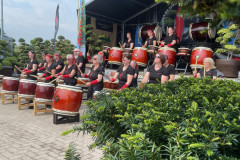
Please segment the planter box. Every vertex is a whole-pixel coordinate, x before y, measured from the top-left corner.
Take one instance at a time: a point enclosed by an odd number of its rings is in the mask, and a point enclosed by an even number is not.
[[[3,69],[0,70],[0,75],[9,76],[7,77],[12,77],[14,70],[15,69],[11,66],[3,66]]]
[[[232,59],[231,60],[223,59],[217,59],[216,62],[216,66],[219,71],[225,74],[223,75],[226,77],[233,78],[237,78],[238,76],[239,69],[240,65],[240,61]]]

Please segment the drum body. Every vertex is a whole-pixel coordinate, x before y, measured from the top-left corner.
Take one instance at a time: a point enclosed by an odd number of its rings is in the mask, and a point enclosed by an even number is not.
[[[120,65],[122,64],[122,56],[123,50],[120,48],[116,47],[112,47],[110,50],[108,60],[109,64],[113,64]]]
[[[149,45],[148,48],[148,52],[151,53],[156,53],[158,51],[158,47],[153,45]]]
[[[19,78],[9,77],[4,77],[3,79],[2,88],[2,92],[5,93],[16,93],[18,92],[19,82]]]
[[[178,48],[178,55],[188,55],[190,50],[189,48]]]
[[[191,56],[191,62],[190,60],[191,64],[191,68],[202,68],[203,66],[203,60],[208,57],[211,58],[213,57],[212,52],[213,52],[210,48],[204,47],[197,47],[193,49]]]
[[[168,57],[168,63],[174,65],[175,65],[176,59],[176,52],[174,48],[166,47],[163,47],[159,48],[158,52],[164,54],[162,55],[167,55]]]
[[[48,83],[46,83],[38,82],[36,87],[35,94],[35,101],[42,102],[51,102],[53,97],[55,87],[54,84]]]
[[[139,66],[146,67],[148,62],[148,56],[147,49],[142,47],[135,47],[133,51],[131,59],[136,61]]]
[[[81,87],[88,87],[84,84],[91,81],[90,80],[89,78],[81,78],[79,77],[77,81],[77,85]],[[84,82],[86,83],[83,83]]]
[[[53,96],[53,111],[58,114],[65,115],[73,116],[77,115],[81,105],[82,101],[82,91],[81,87],[72,86],[66,85],[58,85]]]
[[[204,41],[208,39],[212,39],[215,38],[216,34],[216,28],[210,28],[210,23],[205,22],[202,22],[198,23],[190,24],[189,29],[189,35],[191,39],[200,41]],[[199,32],[203,31],[206,30],[206,32],[205,33],[201,33]]]
[[[103,46],[103,51],[104,53],[108,53],[110,51],[110,47],[108,46]]]
[[[35,93],[37,82],[38,81],[26,79],[21,79],[19,85],[18,92],[18,96],[21,97],[29,98],[33,98],[35,97]]]
[[[158,42],[159,41],[160,41],[162,37],[162,28],[160,26],[156,25],[146,25],[142,27],[141,27],[139,31],[139,37],[143,39],[144,40],[146,40],[148,36],[148,30],[154,31],[153,32],[154,34]]]
[[[117,89],[118,87],[118,82],[110,82],[106,80],[105,82],[104,80],[104,88],[109,89]]]

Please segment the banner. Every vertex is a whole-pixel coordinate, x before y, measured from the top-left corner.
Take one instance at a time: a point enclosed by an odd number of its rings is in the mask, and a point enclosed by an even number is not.
[[[55,54],[55,45],[56,37],[59,27],[59,5],[57,5],[56,13],[55,22],[55,30],[54,37],[53,50]]]
[[[137,26],[136,29],[135,38],[135,42],[134,46],[137,47],[142,47],[142,46],[141,43],[142,45],[142,40],[140,36],[139,38],[140,32],[139,34],[140,30],[140,28],[143,26]]]
[[[80,0],[80,6],[78,8],[78,36],[77,48],[79,48],[82,53],[83,56],[87,55],[86,54],[86,41],[85,43],[86,36],[85,38],[86,32],[86,19],[85,4],[85,0]]]

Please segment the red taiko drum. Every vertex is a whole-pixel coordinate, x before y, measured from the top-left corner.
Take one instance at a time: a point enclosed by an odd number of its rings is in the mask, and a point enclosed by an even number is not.
[[[104,83],[104,88],[111,89],[117,89],[118,87],[118,82],[110,82],[107,80],[105,80]]]
[[[210,23],[205,22],[202,22],[198,23],[190,24],[189,29],[189,35],[191,39],[201,41],[205,41],[207,39],[211,39],[215,38],[216,34],[216,28],[212,28],[210,27]],[[206,30],[205,34],[200,32],[203,31]]]
[[[139,66],[146,67],[148,62],[148,57],[147,48],[139,47],[135,47],[133,51],[131,59],[136,61]]]
[[[108,46],[103,46],[103,51],[104,53],[108,53],[110,51],[110,47]]]
[[[89,78],[80,78],[80,77],[77,79],[77,85],[81,87],[83,86],[86,87],[85,83],[90,82],[90,79]],[[86,82],[84,83],[84,82]]]
[[[156,25],[146,25],[142,27],[141,27],[139,31],[139,37],[143,39],[143,40],[147,40],[146,39],[148,36],[148,31],[151,30],[154,34],[158,42],[159,41],[160,41],[162,37],[162,28],[160,26]]]
[[[66,85],[58,85],[53,96],[53,112],[61,115],[65,115],[74,116],[78,114],[82,101],[82,91],[81,87],[72,86]]]
[[[109,64],[113,64],[120,65],[122,64],[122,56],[123,50],[120,48],[116,47],[112,47],[110,50],[108,60]]]
[[[159,47],[158,53],[162,53],[163,55],[167,55],[168,57],[168,63],[174,65],[175,65],[176,59],[176,52],[174,48],[166,47],[161,47],[160,49]]]
[[[35,97],[35,93],[37,82],[38,81],[26,79],[21,79],[19,85],[18,92],[18,96],[21,97],[29,98],[33,98]]]
[[[51,102],[53,97],[55,87],[54,84],[48,83],[38,82],[36,87],[35,94],[35,99],[33,100],[40,102]]]
[[[18,92],[19,82],[19,78],[9,77],[4,77],[3,79],[2,88],[2,92],[5,93],[16,93]]]
[[[203,66],[203,60],[208,57],[211,58],[213,57],[212,52],[213,52],[210,48],[204,47],[197,47],[193,49],[191,56],[191,68],[202,68]]]

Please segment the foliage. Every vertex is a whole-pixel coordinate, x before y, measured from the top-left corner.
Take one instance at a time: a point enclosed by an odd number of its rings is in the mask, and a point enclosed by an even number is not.
[[[239,34],[240,25],[233,24],[227,28],[223,28],[218,31],[217,33],[219,36],[216,40],[216,42],[218,42],[224,47],[220,49],[217,49],[216,53],[220,54],[222,53],[226,53],[228,54],[227,59],[232,59],[233,54],[239,54],[240,52],[239,46],[238,48],[237,45],[240,45],[240,39],[238,38]],[[232,45],[229,43],[233,40],[231,39],[234,39],[234,41]]]
[[[65,156],[65,160],[80,160],[81,158],[79,154],[77,152],[76,145],[72,142],[69,144],[69,148],[66,152]]]
[[[91,55],[93,55],[102,50],[103,49],[103,45],[104,41],[102,40],[104,37],[104,35],[100,34],[97,38],[96,33],[93,32],[94,27],[92,26],[94,25],[88,24],[86,27],[86,43],[88,46],[88,50]]]
[[[213,23],[217,24],[218,22],[227,20],[233,22],[237,24],[240,24],[240,11],[239,9],[240,5],[240,1],[238,0],[209,0],[211,1],[203,0],[193,0],[195,1],[189,0],[155,0],[155,2],[165,2],[169,4],[178,4],[182,7],[180,12],[187,17],[191,16],[193,17],[197,15],[198,15],[203,18],[207,17],[212,12],[215,16],[212,22]]]
[[[86,102],[89,108],[86,114],[80,118],[83,120],[82,126],[76,126],[68,132],[78,132],[91,133],[95,141],[90,147],[102,147],[104,152],[104,159],[109,159],[113,160],[122,159],[149,159],[153,160],[158,159],[240,159],[240,108],[240,84],[236,82],[225,80],[211,80],[207,78],[200,79],[196,78],[181,78],[171,82],[167,82],[164,86],[160,84],[156,85],[145,85],[140,88],[125,89],[119,92],[115,91],[110,91],[110,96],[103,93],[98,95],[96,99]]]

